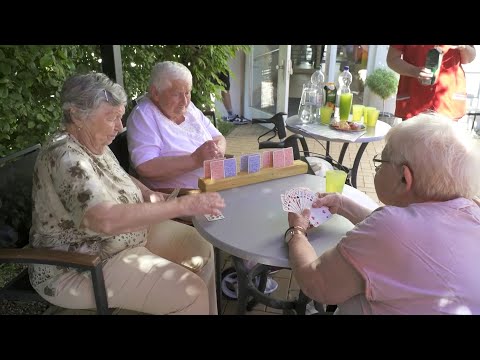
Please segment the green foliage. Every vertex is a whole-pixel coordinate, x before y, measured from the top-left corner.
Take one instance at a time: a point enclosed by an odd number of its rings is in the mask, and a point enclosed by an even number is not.
[[[64,81],[69,76],[76,72],[84,72],[90,70],[100,70],[98,50],[96,46],[61,46],[39,45],[29,46],[24,45],[20,46],[0,46],[0,156],[23,149],[35,143],[40,143],[59,126],[61,111],[58,102],[59,94]]]
[[[370,88],[370,90],[384,100],[384,101],[388,98],[396,93],[398,84],[398,79],[396,73],[386,69],[378,68],[366,77],[366,86]]]
[[[71,75],[91,71],[101,71],[100,47],[95,45],[33,45],[19,45],[17,46],[0,46],[0,157],[25,148],[33,144],[41,143],[60,125],[61,113],[59,102],[59,95],[65,79]],[[249,51],[249,45],[125,45],[121,46],[125,89],[130,99],[134,99],[147,91],[148,81],[152,67],[159,61],[168,60],[178,61],[189,67],[193,76],[192,100],[201,110],[212,109],[215,100],[211,95],[218,96],[223,86],[215,74],[228,70],[228,61],[239,51]],[[127,112],[132,108],[130,103]]]
[[[214,108],[214,99],[210,94],[219,97],[224,84],[218,79],[217,74],[229,71],[228,61],[235,56],[237,51],[249,51],[250,47],[246,45],[144,45],[140,46],[134,45],[123,45],[121,48],[125,88],[130,99],[134,99],[148,91],[148,82],[151,70],[157,62],[166,61],[176,61],[182,63],[190,69],[193,78],[192,101],[202,111]]]

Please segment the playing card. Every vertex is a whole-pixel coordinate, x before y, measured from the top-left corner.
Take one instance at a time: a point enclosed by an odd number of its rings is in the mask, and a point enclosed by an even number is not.
[[[206,179],[211,177],[211,169],[210,164],[212,160],[205,160],[203,164],[204,168],[204,178]]]
[[[224,159],[224,170],[225,178],[230,177],[236,176],[237,172],[236,159],[234,158]]]
[[[207,214],[205,215],[204,215],[208,221],[214,221],[218,220],[223,219],[225,218],[223,214],[217,215]]]
[[[284,166],[290,166],[294,164],[294,160],[293,149],[292,147],[288,147],[283,150],[285,159],[284,162],[285,162]]]
[[[242,155],[240,159],[240,171],[243,172],[243,171],[246,172],[248,171],[248,158],[250,154],[245,154],[247,155]]]
[[[248,173],[254,173],[260,171],[260,154],[253,154],[248,156]]]
[[[262,168],[273,167],[273,151],[269,150],[262,153]]]
[[[224,170],[224,160],[214,160],[210,162],[211,172],[211,179],[222,179],[225,177]]]
[[[309,219],[311,224],[315,227],[316,227],[322,224],[332,217],[331,213],[327,207],[323,206],[324,207],[315,208],[311,208],[310,211],[310,217]]]
[[[306,209],[310,209],[310,216],[309,220],[312,225],[316,227],[328,220],[332,215],[327,207],[313,208],[312,209],[312,205],[316,197],[315,193],[309,189],[304,187],[296,187],[298,188],[293,188],[287,191],[283,194],[281,194],[282,207],[284,211],[297,213],[300,214]]]
[[[293,188],[285,192],[285,194],[281,194],[282,205],[285,211],[300,213],[305,209],[310,209],[313,202],[316,196],[314,192],[307,188],[298,187],[300,188]]]
[[[285,166],[285,157],[283,149],[279,150],[277,150],[273,151],[273,167],[276,168],[280,168]]]
[[[170,195],[169,194],[166,200],[167,201],[174,199],[177,197],[181,189],[182,188],[175,188]]]

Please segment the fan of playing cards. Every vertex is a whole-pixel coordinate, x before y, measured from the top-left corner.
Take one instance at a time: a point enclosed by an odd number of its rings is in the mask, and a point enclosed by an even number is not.
[[[307,188],[303,187],[299,187],[297,188],[293,188],[287,191],[283,194],[281,194],[281,199],[284,211],[301,214],[304,209],[310,209],[310,224],[316,227],[320,225],[333,216],[327,207],[312,208],[312,204],[316,197],[316,193]]]

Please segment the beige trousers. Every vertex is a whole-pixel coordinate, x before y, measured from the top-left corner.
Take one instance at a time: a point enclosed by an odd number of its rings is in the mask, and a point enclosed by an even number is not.
[[[165,221],[150,228],[146,246],[124,250],[110,259],[104,264],[103,271],[107,292],[109,307],[126,309],[151,314],[217,314],[213,247],[205,240],[200,235],[193,227],[172,221]],[[96,308],[90,274],[73,271],[63,275],[56,282],[56,295],[52,297],[44,295],[43,291],[39,292],[47,301],[61,307],[76,309]]]

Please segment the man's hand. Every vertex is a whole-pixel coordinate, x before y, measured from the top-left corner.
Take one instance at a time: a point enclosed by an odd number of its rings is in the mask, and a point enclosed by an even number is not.
[[[428,84],[430,84],[430,79],[432,78],[433,74],[430,69],[424,68],[419,68],[419,72],[417,76],[418,81],[423,85]]]

